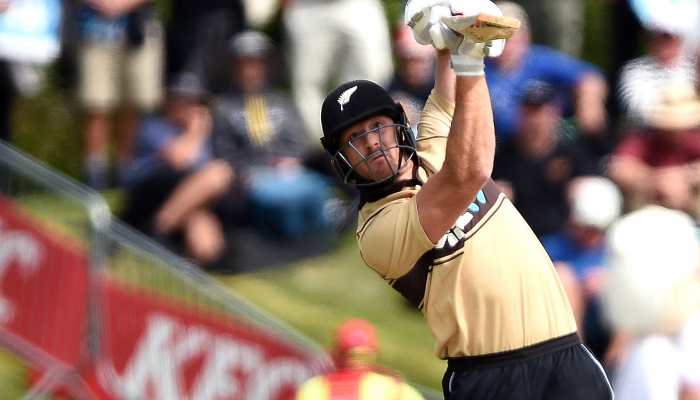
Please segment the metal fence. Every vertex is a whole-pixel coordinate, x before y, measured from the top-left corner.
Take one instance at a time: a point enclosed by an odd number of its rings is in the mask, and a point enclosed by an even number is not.
[[[15,357],[0,357],[0,368],[13,363],[32,372],[26,387],[7,388],[30,398],[61,391],[74,398],[110,397],[115,398],[138,398],[144,393],[160,398],[178,398],[185,391],[202,398],[240,391],[234,384],[224,385],[202,378],[207,373],[216,374],[217,365],[235,369],[236,374],[248,374],[247,398],[272,398],[272,391],[278,390],[281,383],[299,381],[330,366],[330,359],[319,346],[219,285],[196,267],[112,218],[107,205],[100,195],[53,171],[8,145],[0,143],[0,275],[0,345],[13,353]],[[45,248],[40,259],[31,255],[36,242]],[[3,307],[16,309],[11,319],[2,320]],[[292,352],[304,364],[302,369],[290,361]],[[275,368],[262,375],[255,369]],[[276,358],[281,361],[273,365],[264,361]],[[240,338],[234,346],[232,336]]]

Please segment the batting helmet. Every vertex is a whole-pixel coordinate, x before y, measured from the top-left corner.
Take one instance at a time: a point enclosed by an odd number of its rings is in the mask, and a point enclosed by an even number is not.
[[[362,186],[375,186],[393,182],[407,164],[408,160],[416,155],[416,144],[414,136],[402,106],[393,100],[389,93],[376,83],[366,80],[355,80],[341,85],[327,95],[323,103],[321,111],[321,120],[323,132],[321,143],[331,156],[334,168],[344,182]],[[400,150],[400,163],[393,175],[379,181],[371,181],[360,176],[342,152],[341,135],[346,129],[363,120],[378,115],[384,115],[389,117],[396,123],[396,145]],[[391,148],[382,149],[383,153]]]

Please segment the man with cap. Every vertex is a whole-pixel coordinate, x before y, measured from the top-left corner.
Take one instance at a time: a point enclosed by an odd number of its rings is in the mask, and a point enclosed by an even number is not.
[[[376,365],[376,358],[379,351],[379,344],[374,326],[366,320],[360,319],[350,319],[336,329],[332,353],[336,368],[335,371],[314,377],[303,384],[298,391],[296,396],[296,400],[369,400],[380,399],[403,400],[423,400],[423,396],[393,372],[380,370]]]
[[[500,143],[500,148],[496,155],[492,177],[510,190],[510,198],[538,237],[556,232],[562,229],[566,223],[569,211],[566,199],[566,189],[571,180],[579,176],[597,174],[595,157],[587,152],[574,128],[563,123],[561,106],[554,88],[546,82],[532,81],[525,84],[519,106],[521,118],[519,122],[517,135]]]
[[[234,36],[230,41],[232,90],[215,98],[212,102],[212,150],[214,158],[207,166],[191,176],[179,186],[157,216],[156,227],[161,234],[168,234],[180,228],[186,215],[195,210],[214,205],[224,228],[253,227],[269,239],[300,240],[311,234],[321,234],[328,227],[324,207],[331,196],[329,186],[322,177],[306,168],[303,163],[307,145],[300,118],[289,98],[272,88],[269,72],[273,44],[264,33],[256,31],[244,31]],[[218,268],[231,261],[225,260],[227,255],[220,247],[210,262],[211,267]]]
[[[626,197],[628,208],[635,208],[648,203],[656,203],[666,207],[683,211],[696,218],[700,218],[700,122],[700,99],[693,86],[688,82],[667,86],[659,90],[657,101],[652,103],[643,113],[644,124],[623,132],[623,138],[614,150],[608,168],[609,176],[619,185]]]
[[[126,190],[126,205],[122,218],[131,225],[149,234],[156,234],[155,225],[156,216],[170,200],[177,187],[189,177],[208,167],[212,157],[211,146],[212,119],[206,103],[207,93],[196,74],[182,73],[174,78],[168,86],[165,104],[162,113],[147,116],[138,129],[135,144],[134,157],[126,169],[124,175]],[[223,244],[223,237],[217,234],[218,222],[207,206],[190,210],[182,215],[181,224],[172,233],[182,234],[188,256],[202,263],[208,262]]]
[[[484,55],[498,56],[504,45],[504,36],[494,36],[490,43],[478,42],[470,35],[462,35],[451,29],[472,22],[481,14],[499,17],[500,11],[491,1],[408,1],[404,15],[418,41],[439,48],[435,85],[421,116],[417,139],[412,136],[403,112],[381,87],[367,80],[344,83],[328,95],[321,109],[324,148],[332,154],[338,173],[358,187],[361,199],[356,237],[364,262],[423,312],[436,343],[436,355],[448,362],[442,385],[445,399],[613,399],[613,394],[601,366],[581,343],[571,308],[551,262],[535,235],[490,177],[494,156],[495,138],[489,94],[484,75]]]

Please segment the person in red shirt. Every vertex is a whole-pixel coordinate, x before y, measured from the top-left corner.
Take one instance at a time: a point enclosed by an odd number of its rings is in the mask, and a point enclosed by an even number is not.
[[[379,346],[374,326],[364,319],[351,319],[340,325],[336,332],[332,354],[336,367],[336,371],[313,377],[302,385],[296,395],[296,400],[361,400],[380,399],[403,400],[423,400],[423,396],[417,391],[392,372],[380,370],[375,364]]]
[[[626,132],[613,153],[608,168],[608,174],[621,188],[626,198],[628,208],[635,208],[648,203],[656,203],[670,208],[684,211],[696,218],[700,217],[700,212],[698,192],[700,188],[700,99],[693,87],[679,86],[666,88],[658,105],[651,110],[645,120],[647,124],[640,129]]]

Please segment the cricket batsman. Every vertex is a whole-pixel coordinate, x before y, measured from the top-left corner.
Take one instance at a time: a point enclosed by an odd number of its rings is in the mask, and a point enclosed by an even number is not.
[[[434,88],[420,117],[417,139],[413,135],[403,109],[378,85],[365,79],[344,83],[328,94],[321,108],[322,144],[332,157],[333,165],[345,182],[356,185],[360,193],[357,238],[363,261],[422,311],[436,342],[436,355],[448,364],[442,383],[445,400],[607,400],[615,398],[608,380],[600,364],[580,341],[571,307],[549,257],[523,218],[490,177],[494,159],[495,137],[491,104],[484,74],[484,56],[498,57],[518,22],[504,17],[497,6],[489,0],[408,0],[404,17],[418,42],[439,49]]]

